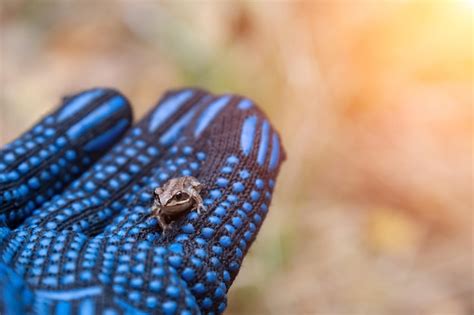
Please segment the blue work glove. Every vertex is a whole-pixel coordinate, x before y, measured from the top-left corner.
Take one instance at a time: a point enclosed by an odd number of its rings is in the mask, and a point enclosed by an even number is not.
[[[149,114],[128,131],[132,118],[128,101],[116,91],[105,89],[93,89],[64,99],[62,106],[0,152],[0,314],[34,313],[39,314],[148,314],[211,314],[222,313],[226,306],[226,295],[267,213],[276,177],[285,155],[277,135],[263,113],[248,99],[233,95],[214,96],[200,89],[186,89],[168,92]],[[153,190],[171,179],[182,176],[193,176],[206,186],[201,192],[207,212],[190,211],[173,221],[164,234],[157,219],[152,214]]]

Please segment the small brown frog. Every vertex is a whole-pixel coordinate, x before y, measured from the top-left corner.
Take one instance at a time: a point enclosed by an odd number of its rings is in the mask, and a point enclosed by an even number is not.
[[[174,178],[169,180],[161,187],[156,188],[154,191],[154,201],[152,209],[153,213],[152,215],[158,218],[160,227],[165,231],[174,220],[186,213],[193,210],[197,210],[198,214],[201,214],[201,211],[206,211],[200,193],[204,186],[195,177],[189,176],[183,176],[185,177]]]

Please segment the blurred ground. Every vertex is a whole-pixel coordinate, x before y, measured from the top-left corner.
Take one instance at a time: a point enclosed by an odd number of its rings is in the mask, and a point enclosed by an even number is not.
[[[281,172],[271,211],[230,293],[228,314],[473,314],[473,186],[473,53],[474,1],[378,1],[248,2],[222,3],[215,2],[101,1],[9,1],[0,3],[0,144],[6,143],[58,103],[61,95],[93,86],[110,86],[118,88],[132,100],[137,118],[141,117],[167,88],[188,85],[199,85],[216,92],[230,91],[248,95],[260,104],[280,131],[289,157]]]

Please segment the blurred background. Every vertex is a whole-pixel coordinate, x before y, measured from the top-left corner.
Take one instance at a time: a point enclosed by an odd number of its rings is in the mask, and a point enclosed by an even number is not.
[[[381,1],[231,2],[191,1],[172,2],[148,1],[40,1],[2,0],[0,6],[0,144],[5,144],[58,104],[61,96],[93,86],[115,86],[132,100],[137,119],[143,115],[166,89],[188,85],[202,86],[216,92],[233,92],[243,94],[257,101],[280,132],[288,155],[278,181],[271,211],[230,292],[227,314],[470,314],[474,311],[473,292],[473,55],[474,1]]]

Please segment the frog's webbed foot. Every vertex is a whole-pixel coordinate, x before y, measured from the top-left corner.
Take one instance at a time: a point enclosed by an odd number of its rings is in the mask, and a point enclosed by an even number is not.
[[[157,214],[156,218],[161,229],[163,235],[167,233],[165,232],[169,229],[172,222],[170,223],[166,223],[165,218],[165,217],[158,215]]]
[[[207,209],[204,205],[203,200],[202,198],[198,192],[194,190],[190,192],[191,195],[194,200],[195,206],[195,208],[191,210],[196,210],[198,214],[202,214],[202,212],[206,212],[207,210]]]
[[[197,206],[197,209],[196,209],[198,213],[198,214],[202,214],[202,213],[207,211],[207,209],[204,205],[203,203],[199,203]]]

